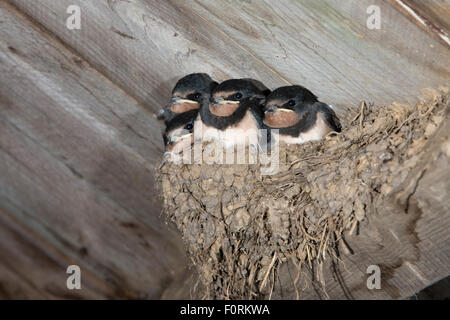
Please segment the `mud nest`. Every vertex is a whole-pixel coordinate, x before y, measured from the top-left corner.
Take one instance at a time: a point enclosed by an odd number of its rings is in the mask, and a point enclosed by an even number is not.
[[[425,144],[442,122],[448,109],[448,93],[445,87],[438,91],[426,90],[416,106],[395,103],[386,107],[376,107],[362,103],[357,114],[353,114],[342,120],[345,129],[339,134],[331,134],[319,142],[311,142],[301,145],[279,145],[279,173],[272,175],[261,175],[261,164],[237,164],[233,165],[205,164],[183,164],[167,163],[157,172],[162,191],[165,217],[176,224],[182,235],[187,252],[199,275],[199,285],[194,297],[209,299],[258,299],[271,297],[277,271],[280,265],[290,259],[297,267],[298,273],[292,284],[295,288],[303,265],[321,261],[336,255],[336,248],[347,233],[353,234],[359,225],[370,213],[370,208],[379,198],[388,196],[390,192],[403,182],[422,154]]]

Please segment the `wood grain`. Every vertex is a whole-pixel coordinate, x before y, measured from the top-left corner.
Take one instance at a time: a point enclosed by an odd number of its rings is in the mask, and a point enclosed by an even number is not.
[[[450,70],[447,62],[450,58],[448,49],[382,0],[347,1],[329,0],[296,2],[287,0],[274,2],[264,1],[147,1],[143,0],[123,1],[95,1],[89,2],[66,0],[57,1],[45,0],[30,1],[22,0],[10,1],[31,16],[83,56],[88,61],[140,102],[155,111],[167,101],[169,92],[176,79],[189,72],[200,71],[209,73],[219,81],[229,77],[254,77],[272,88],[291,83],[304,84],[326,102],[345,108],[356,107],[361,99],[387,105],[394,100],[415,102],[416,93],[423,87],[438,86],[449,80]],[[64,27],[68,4],[79,4],[82,10],[82,30],[72,31]],[[382,30],[369,30],[366,25],[368,5],[381,6]]]
[[[2,253],[2,259],[0,263],[0,299],[59,299],[63,298],[72,299],[88,298],[93,299],[100,299],[106,296],[114,297],[114,288],[102,282],[83,268],[82,273],[82,291],[68,290],[65,285],[67,277],[66,270],[67,266],[78,263],[55,249],[48,243],[22,225],[12,217],[4,210],[0,208],[0,222],[1,240],[0,249]]]
[[[180,4],[167,1],[91,1],[67,0],[57,1],[46,0],[42,1],[10,1],[53,33],[100,71],[150,110],[156,111],[168,102],[171,90],[177,79],[190,72],[205,72],[220,80],[233,76],[261,78],[267,82],[276,83],[280,82],[279,77],[244,51],[236,44],[223,39],[220,31],[205,25],[194,13],[182,10]],[[66,9],[71,4],[79,5],[82,11],[82,29],[73,31],[69,30],[64,26],[67,18]]]
[[[429,0],[425,1],[411,0],[388,0],[391,4],[421,28],[428,32],[450,49],[450,0]]]
[[[204,18],[222,30],[231,38],[240,43],[256,56],[283,75],[289,82],[302,84],[316,92],[327,103],[357,107],[355,103],[363,99],[380,104],[389,103],[396,99],[414,102],[415,92],[428,85],[437,85],[449,79],[450,71],[446,61],[450,59],[450,51],[394,10],[384,1],[371,1],[305,1],[301,2],[287,1],[222,1],[218,2],[196,1],[193,7]],[[381,30],[369,30],[366,25],[367,15],[366,10],[371,5],[380,6],[381,18]]]
[[[436,25],[440,27],[448,34],[450,34],[450,0],[429,0],[425,1],[415,0],[406,0],[404,1],[413,7],[420,12]]]
[[[450,78],[450,50],[383,0],[258,1],[254,0],[199,1],[101,0],[9,0],[0,2],[0,253],[0,298],[152,298],[189,297],[189,288],[195,281],[184,268],[187,264],[178,236],[161,222],[159,200],[152,172],[162,153],[161,127],[152,114],[168,101],[171,88],[179,77],[191,72],[207,72],[219,81],[232,77],[251,77],[262,81],[271,88],[293,83],[306,85],[324,101],[338,106],[340,113],[356,108],[362,99],[379,104],[389,104],[393,101],[414,102],[420,89],[448,83]],[[391,231],[376,228],[361,237],[346,239],[354,254],[342,257],[344,265],[330,260],[324,267],[325,288],[317,284],[317,269],[305,273],[300,283],[310,285],[301,298],[404,298],[448,274],[450,262],[449,203],[439,190],[449,187],[448,158],[441,156],[432,159],[412,198],[417,216],[395,216],[399,228],[410,227],[415,240],[408,246],[379,246],[376,234]],[[408,0],[411,5],[447,31],[448,0],[424,2]],[[367,263],[382,264],[384,277],[381,291],[368,291],[365,285]],[[77,263],[82,269],[82,292],[67,291],[65,267]],[[374,4],[381,8],[382,30],[370,30],[366,27],[367,7]],[[67,6],[81,6],[82,30],[66,29]],[[296,271],[286,265],[283,281],[292,281]],[[273,296],[277,298],[295,297],[286,287]]]
[[[67,266],[71,263],[81,265],[87,290],[73,295],[88,298],[156,298],[186,262],[175,233],[162,223],[153,172],[162,150],[159,127],[152,115],[94,70],[84,61],[40,29],[27,22],[24,17],[3,2],[0,6],[0,75],[0,205],[2,252],[11,257],[0,260],[1,269],[14,270],[15,264],[20,277],[38,287],[28,293],[33,297],[72,297],[65,284]],[[14,296],[14,290],[9,292],[2,280],[3,296]],[[19,256],[13,257],[15,252],[22,252]]]

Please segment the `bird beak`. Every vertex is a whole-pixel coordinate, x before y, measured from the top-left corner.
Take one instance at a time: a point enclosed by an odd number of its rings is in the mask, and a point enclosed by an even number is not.
[[[194,104],[198,104],[198,102],[193,100],[185,99],[184,99],[180,97],[172,97],[171,102],[173,104],[179,104],[183,103]]]
[[[171,102],[171,104],[176,104],[180,102],[178,101],[182,98],[178,97],[172,97]]]
[[[222,100],[217,104],[221,105],[226,104],[239,104],[239,101],[229,100]]]
[[[265,113],[265,114],[269,113],[271,114],[275,113],[278,108],[276,105],[270,105],[266,108]]]
[[[170,142],[168,143],[172,144],[177,143],[177,142],[193,135],[193,133],[190,133],[186,134],[178,136],[174,136],[170,138]]]
[[[169,142],[166,147],[166,152],[170,152],[173,156],[182,152],[190,145],[191,147],[194,141],[193,134],[194,133],[190,132],[192,133],[182,134],[178,136],[173,136],[171,137]]]
[[[293,110],[284,108],[280,108],[276,105],[271,105],[266,108],[265,114],[269,113],[270,114],[275,114],[277,112],[294,112]]]
[[[186,112],[190,110],[199,109],[200,105],[199,102],[187,99],[182,98],[178,96],[174,96],[171,100],[171,103],[169,104],[169,108],[172,112],[177,113],[182,113]]]
[[[211,98],[211,102],[214,104],[218,105],[233,104],[238,104],[239,102],[240,101],[226,100],[222,97],[214,97],[216,98]]]

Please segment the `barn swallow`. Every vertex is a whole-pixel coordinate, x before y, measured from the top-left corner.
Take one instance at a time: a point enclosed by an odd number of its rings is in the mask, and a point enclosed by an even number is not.
[[[244,134],[255,136],[262,125],[263,114],[262,109],[262,104],[257,102],[266,97],[271,91],[257,80],[251,79],[231,79],[223,82],[214,88],[209,100],[203,100],[199,114],[194,124],[194,132],[195,140],[210,141],[212,140],[219,141],[226,147],[246,142]]]
[[[204,73],[192,73],[181,78],[176,84],[172,91],[172,95],[170,103],[158,113],[158,119],[164,121],[166,125],[177,115],[191,110],[196,110],[200,109],[200,101],[204,98],[209,98],[212,90],[217,84],[210,76]]]
[[[182,113],[177,115],[168,123],[165,131],[163,135],[164,144],[165,144],[166,153],[173,155],[179,154],[191,146],[194,140],[193,133],[194,125],[194,121],[198,113],[198,109],[194,109]]]
[[[327,134],[332,131],[341,132],[341,126],[340,122],[332,108],[326,104],[319,101],[315,95],[307,89],[301,86],[296,85],[292,86],[281,87],[273,91],[267,98],[264,107],[264,116],[263,123],[270,129],[279,129],[279,134],[280,140],[290,144],[301,144],[310,141],[315,141],[320,140]]]

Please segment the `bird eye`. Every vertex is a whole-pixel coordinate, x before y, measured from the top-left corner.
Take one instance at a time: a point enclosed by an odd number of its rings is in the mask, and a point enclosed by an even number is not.
[[[195,93],[194,97],[195,99],[199,99],[201,96],[201,94],[197,92],[198,93]]]
[[[292,107],[295,106],[296,102],[293,100],[289,100],[288,104],[290,104],[288,105]]]
[[[242,97],[242,93],[239,92],[235,94],[236,99],[241,99]]]
[[[188,123],[185,127],[185,129],[190,130],[192,130],[193,129],[193,125],[190,123]]]

